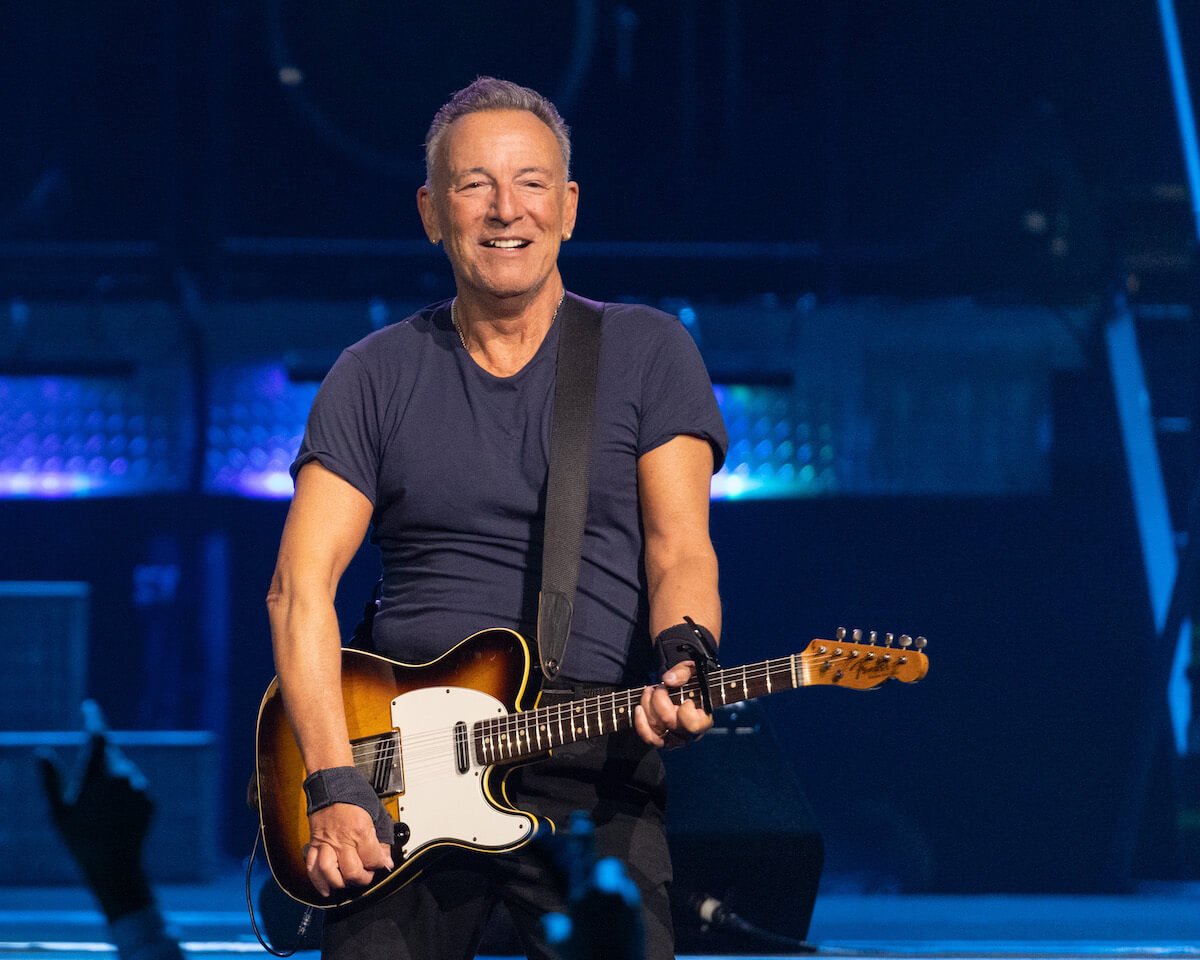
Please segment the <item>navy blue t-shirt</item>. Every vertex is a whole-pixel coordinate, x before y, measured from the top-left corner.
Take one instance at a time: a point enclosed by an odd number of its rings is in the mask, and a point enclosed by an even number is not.
[[[409,664],[428,662],[477,630],[502,625],[532,637],[541,578],[542,532],[559,326],[554,323],[530,363],[510,378],[493,377],[470,357],[452,326],[448,302],[434,305],[347,348],[333,366],[316,397],[292,473],[314,459],[352,484],[374,504],[371,539],[381,548],[384,572],[383,601],[374,622],[374,649]],[[707,439],[719,469],[728,441],[707,373],[693,341],[676,318],[642,305],[605,304],[602,318],[593,459],[585,536],[571,635],[561,674],[568,679],[614,684],[639,682],[649,663],[648,614],[636,467],[638,457],[682,433]]]

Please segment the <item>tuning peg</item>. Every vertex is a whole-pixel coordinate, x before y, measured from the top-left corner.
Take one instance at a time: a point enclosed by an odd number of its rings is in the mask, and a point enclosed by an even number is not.
[[[917,649],[922,649],[926,646],[928,642],[926,638],[922,636],[918,636],[916,639],[916,645]]]
[[[906,634],[899,637],[899,643],[901,647],[905,648],[909,647],[912,643],[912,637]]]
[[[885,644],[889,646],[893,643],[895,639],[895,635],[891,632],[885,633]]]
[[[842,626],[839,626],[836,631],[835,636],[836,640],[840,641],[844,641],[847,634],[846,628]]]
[[[859,628],[854,628],[851,634],[853,642],[857,643],[861,643],[862,639],[862,630]]]
[[[871,630],[868,635],[869,643],[873,645],[877,643],[877,631]]]

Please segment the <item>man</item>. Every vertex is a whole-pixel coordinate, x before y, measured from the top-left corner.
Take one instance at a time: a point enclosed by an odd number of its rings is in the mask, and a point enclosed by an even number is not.
[[[427,179],[416,196],[428,240],[443,244],[453,270],[457,296],[366,338],[343,354],[320,389],[293,472],[297,483],[267,603],[282,694],[308,770],[333,802],[311,812],[306,868],[319,891],[369,882],[373,870],[393,867],[390,848],[377,839],[378,811],[354,777],[339,684],[339,639],[333,603],[337,582],[370,527],[385,561],[382,603],[374,622],[374,650],[408,663],[428,662],[479,629],[503,625],[532,636],[535,622],[559,313],[565,294],[557,263],[558,250],[574,229],[580,188],[569,177],[570,147],[566,128],[553,105],[532,90],[482,77],[440,108],[426,140]],[[608,304],[603,313],[588,517],[570,642],[555,696],[570,698],[589,686],[643,684],[656,654],[650,639],[690,618],[717,635],[720,623],[716,560],[708,532],[709,481],[728,443],[707,376],[690,337],[675,319],[644,307]],[[572,809],[584,808],[597,823],[596,852],[625,859],[643,897],[648,957],[672,957],[661,763],[654,748],[700,736],[712,722],[694,703],[676,709],[665,690],[687,681],[694,665],[684,660],[646,689],[635,714],[636,735],[614,735],[569,747],[509,778],[509,795],[518,805],[562,824]],[[450,854],[438,860],[416,881],[386,899],[327,917],[324,951],[330,957],[471,957],[494,900],[505,900],[531,957],[551,956],[539,933],[539,916],[560,906],[548,878],[531,855]]]

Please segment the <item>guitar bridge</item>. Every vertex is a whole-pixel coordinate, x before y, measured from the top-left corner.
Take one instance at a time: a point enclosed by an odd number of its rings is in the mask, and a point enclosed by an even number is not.
[[[400,731],[394,730],[385,734],[360,738],[351,742],[357,768],[366,777],[378,796],[383,797],[404,793],[404,785]]]

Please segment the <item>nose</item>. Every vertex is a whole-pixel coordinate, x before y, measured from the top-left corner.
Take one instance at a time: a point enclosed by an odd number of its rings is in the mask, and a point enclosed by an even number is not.
[[[507,225],[520,218],[520,209],[516,190],[510,185],[498,183],[492,195],[492,204],[488,215],[494,221]]]

